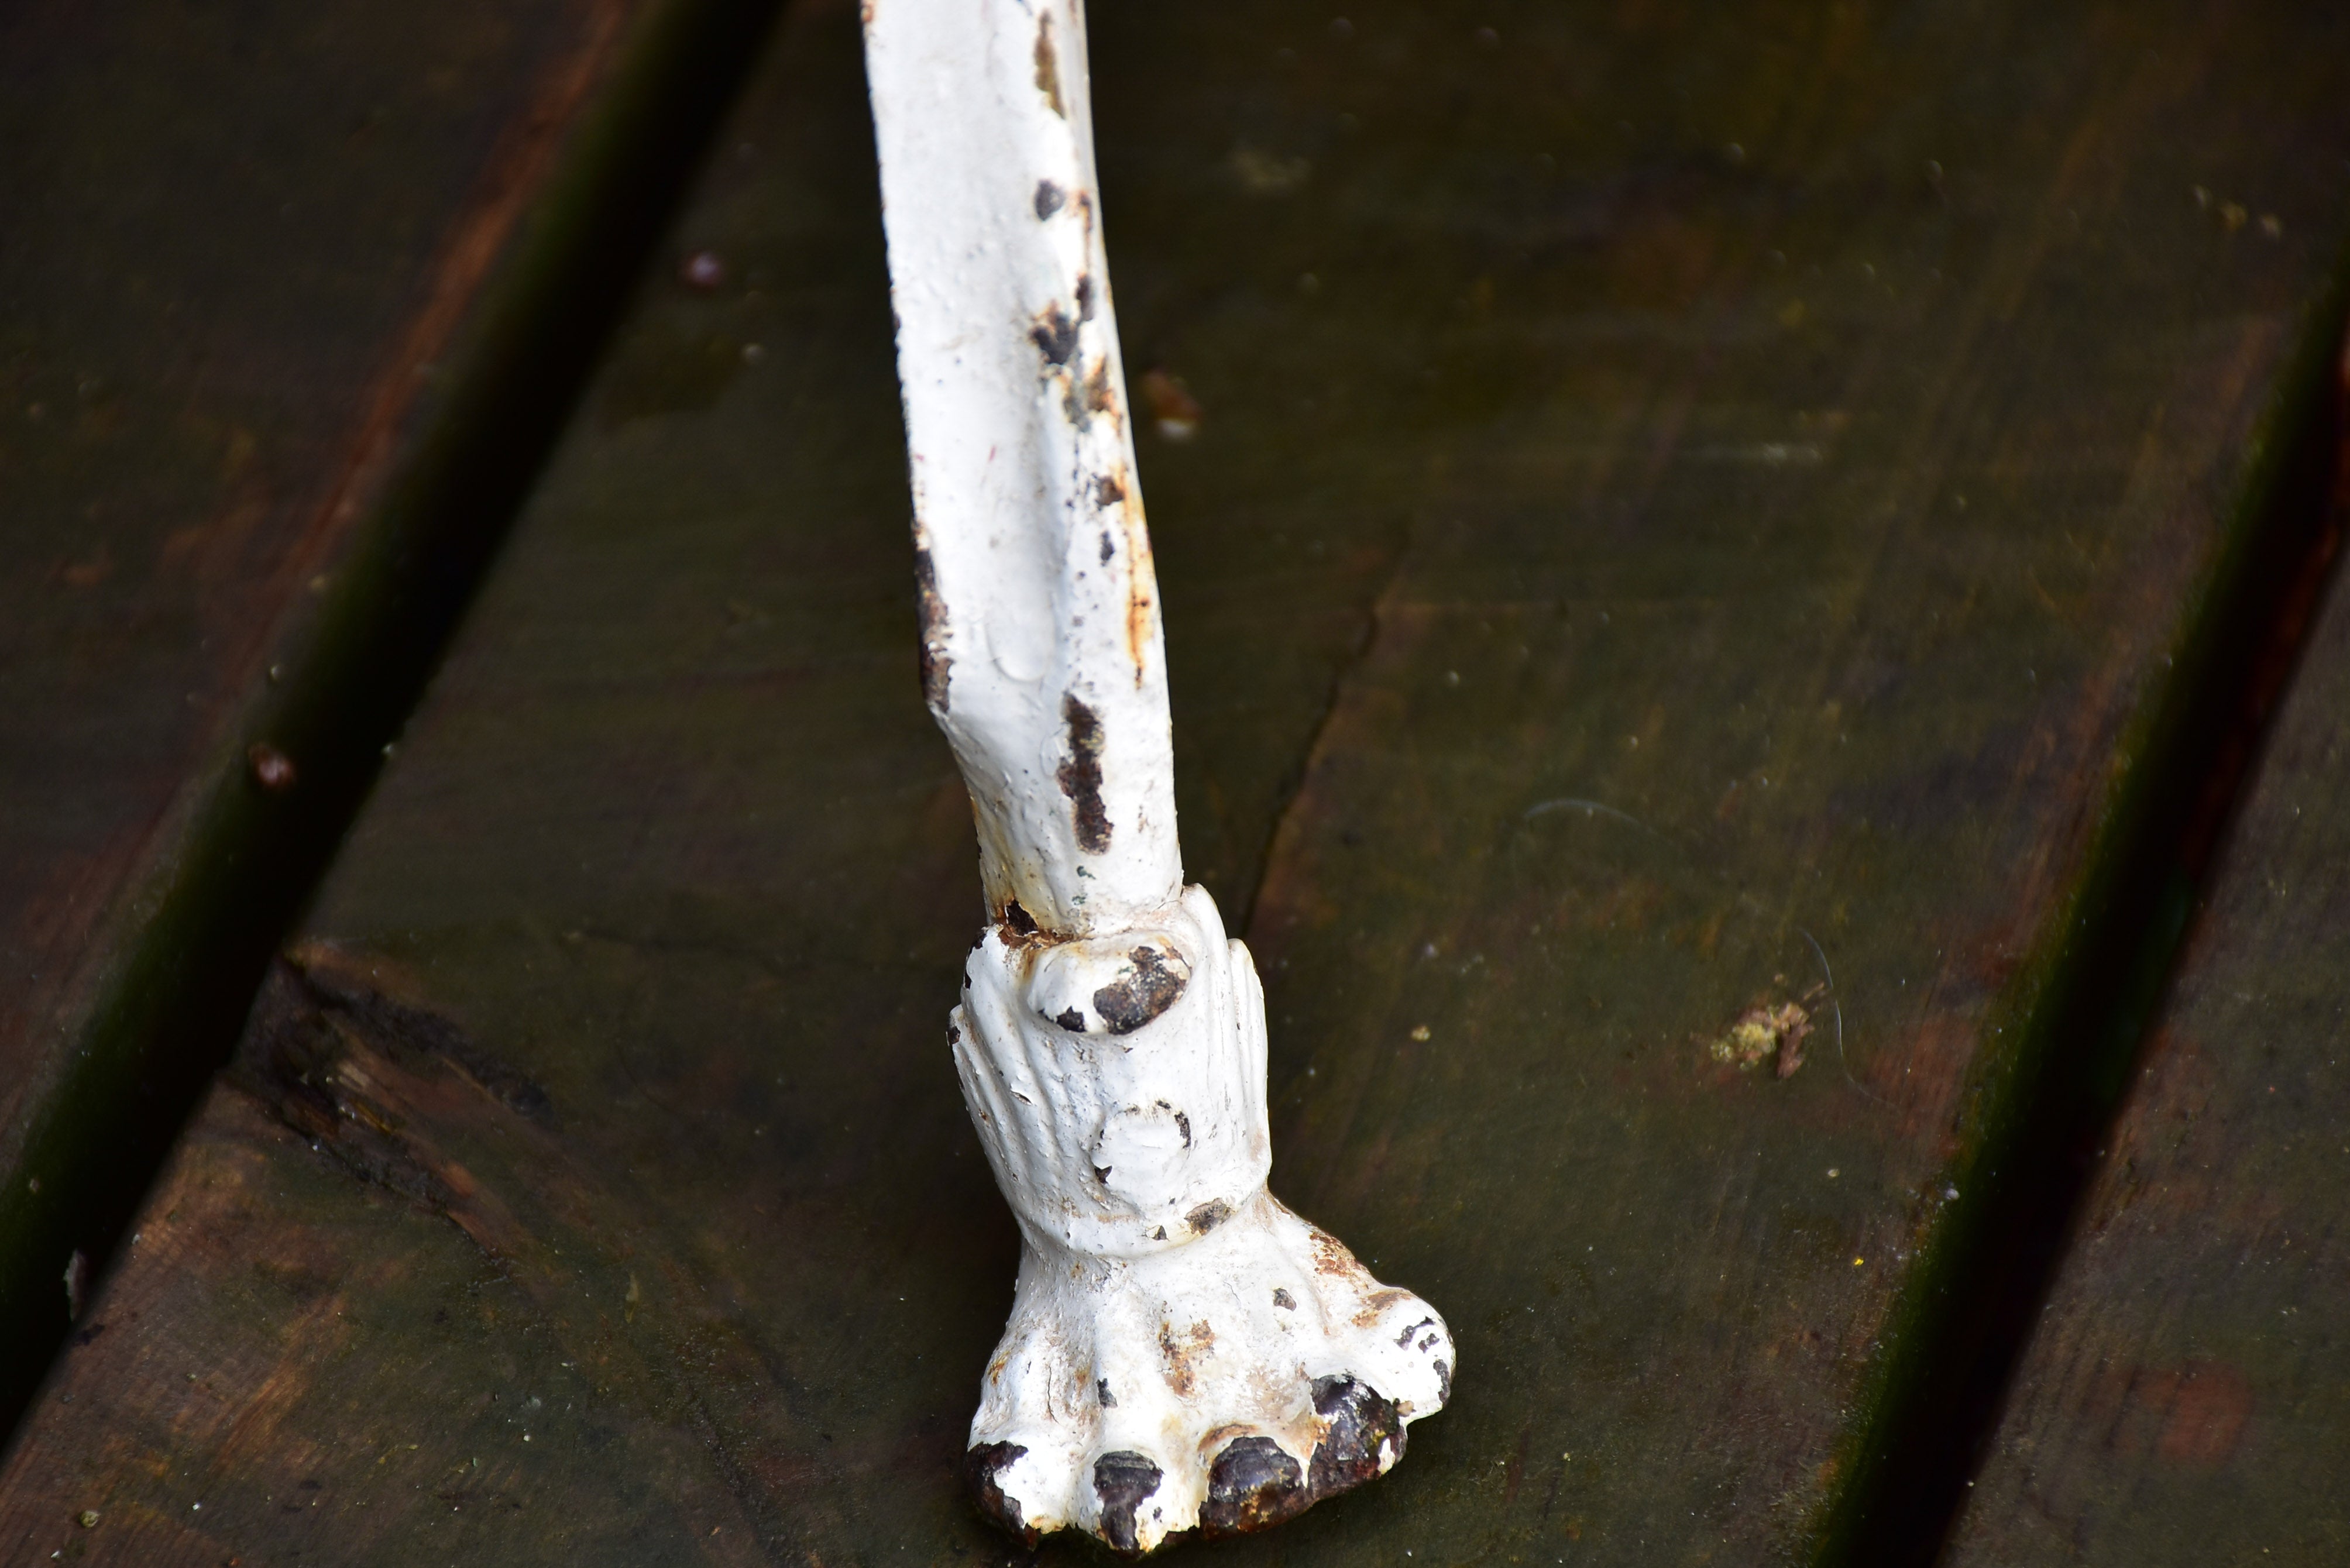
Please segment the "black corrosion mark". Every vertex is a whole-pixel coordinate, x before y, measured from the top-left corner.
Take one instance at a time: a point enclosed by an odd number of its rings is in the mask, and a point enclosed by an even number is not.
[[[1170,968],[1160,951],[1150,945],[1138,945],[1128,954],[1132,968],[1111,984],[1095,991],[1091,1003],[1112,1035],[1122,1035],[1141,1028],[1167,1011],[1183,992],[1190,976],[1182,967]]]
[[[1186,1215],[1186,1224],[1195,1234],[1205,1235],[1230,1218],[1232,1211],[1231,1204],[1220,1198],[1197,1206]]]
[[[1097,1378],[1097,1401],[1102,1408],[1115,1408],[1118,1403],[1106,1378]]]
[[[933,559],[928,548],[917,548],[915,563],[920,627],[919,669],[925,704],[934,715],[943,720],[949,710],[949,675],[952,659],[946,649],[948,618],[945,602],[938,590]]]
[[[1129,1450],[1103,1455],[1095,1465],[1094,1487],[1102,1503],[1101,1532],[1113,1549],[1129,1555],[1139,1554],[1135,1517],[1138,1507],[1156,1491],[1163,1476],[1159,1467],[1145,1456]]]
[[[1001,1471],[1026,1454],[1024,1446],[1004,1441],[974,1446],[968,1451],[964,1463],[964,1478],[977,1506],[983,1516],[1032,1548],[1038,1542],[1038,1532],[1024,1523],[1019,1502],[1003,1492],[999,1479]]]
[[[1267,1436],[1251,1436],[1234,1439],[1218,1455],[1210,1470],[1208,1495],[1200,1513],[1203,1532],[1211,1537],[1263,1530],[1297,1515],[1316,1501],[1307,1486],[1303,1467]]]
[[[1066,419],[1072,428],[1082,428],[1096,415],[1114,410],[1116,400],[1109,382],[1107,360],[1106,356],[1095,360],[1090,369],[1082,377],[1072,374],[1064,390],[1063,406]]]
[[[1094,711],[1072,693],[1064,696],[1063,713],[1068,730],[1071,753],[1055,773],[1060,789],[1075,805],[1076,835],[1080,848],[1097,856],[1108,850],[1112,829],[1100,793],[1103,775],[1099,761],[1104,743],[1102,726]]]
[[[1436,1320],[1432,1315],[1422,1319],[1409,1326],[1397,1338],[1396,1343],[1399,1348],[1408,1346],[1414,1336],[1418,1335],[1422,1329],[1436,1327]],[[1431,1335],[1430,1339],[1421,1346],[1423,1350],[1431,1347],[1435,1342],[1435,1336]]]
[[[1083,409],[1087,415],[1112,411],[1115,402],[1115,396],[1109,379],[1107,357],[1096,361],[1085,380],[1083,388]]]
[[[1064,206],[1066,198],[1060,187],[1050,180],[1040,180],[1036,187],[1034,199],[1035,213],[1039,221],[1048,220]]]
[[[1022,937],[1033,937],[1038,933],[1038,926],[1016,898],[1006,902],[1002,910],[1003,924],[1007,927],[1016,935]]]
[[[1086,1019],[1081,1011],[1074,1007],[1066,1009],[1052,1021],[1062,1028],[1070,1032],[1082,1033],[1086,1032]]]
[[[1047,309],[1031,330],[1031,337],[1048,363],[1055,367],[1066,366],[1076,351],[1080,322],[1056,304]]]
[[[1126,492],[1118,478],[1111,475],[1104,475],[1097,479],[1095,499],[1097,506],[1105,509],[1116,506],[1125,499]],[[1110,535],[1107,532],[1102,535],[1103,563],[1107,564],[1111,557],[1112,548]]]

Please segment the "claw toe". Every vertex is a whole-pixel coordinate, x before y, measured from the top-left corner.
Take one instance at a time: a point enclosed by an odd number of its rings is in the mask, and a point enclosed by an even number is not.
[[[1326,1432],[1313,1455],[1309,1480],[1313,1497],[1317,1500],[1349,1489],[1381,1475],[1403,1456],[1406,1428],[1398,1407],[1368,1386],[1349,1376],[1340,1375],[1317,1378],[1314,1386],[1314,1408],[1327,1423]]]
[[[1201,1511],[1201,1523],[1209,1535],[1245,1532],[1269,1527],[1302,1512],[1313,1500],[1299,1462],[1266,1436],[1238,1438],[1224,1448],[1211,1467],[1207,1497]]]
[[[1100,1531],[1111,1548],[1129,1555],[1139,1554],[1136,1510],[1158,1490],[1163,1475],[1159,1466],[1148,1458],[1133,1451],[1120,1451],[1101,1456],[1095,1464],[1094,1488],[1101,1502]]]
[[[1038,1532],[1024,1523],[1020,1503],[1004,1493],[1000,1483],[1001,1471],[1027,1453],[1025,1446],[1005,1441],[981,1444],[971,1449],[964,1459],[965,1480],[980,1511],[990,1521],[1033,1548],[1038,1539]]]

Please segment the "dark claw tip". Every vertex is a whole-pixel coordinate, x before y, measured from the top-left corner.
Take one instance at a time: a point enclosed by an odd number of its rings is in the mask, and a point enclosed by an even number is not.
[[[1095,1465],[1095,1490],[1102,1503],[1101,1528],[1103,1536],[1113,1549],[1124,1554],[1138,1555],[1136,1510],[1156,1491],[1163,1476],[1159,1467],[1145,1456],[1130,1451],[1119,1451],[1099,1457]]]
[[[965,1480],[978,1508],[985,1518],[1032,1548],[1038,1542],[1038,1532],[1024,1523],[1018,1501],[1003,1494],[998,1478],[1002,1470],[1028,1452],[1024,1446],[1009,1442],[997,1442],[974,1446],[966,1453],[964,1464]]]
[[[1406,1432],[1399,1407],[1368,1386],[1342,1374],[1315,1380],[1314,1387],[1314,1407],[1328,1426],[1313,1456],[1308,1480],[1313,1499],[1316,1501],[1376,1478],[1403,1456]]]
[[[1238,1438],[1224,1448],[1211,1467],[1208,1495],[1200,1515],[1204,1532],[1211,1536],[1253,1532],[1274,1526],[1303,1511],[1314,1501],[1299,1462],[1265,1436]]]

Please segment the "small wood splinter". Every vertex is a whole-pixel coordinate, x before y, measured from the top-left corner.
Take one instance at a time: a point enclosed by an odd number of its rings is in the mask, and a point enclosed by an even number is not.
[[[1380,1285],[1344,1247],[1270,1197],[1264,1007],[1252,961],[1201,887],[1184,887],[1177,843],[1165,658],[1105,261],[1092,152],[1082,8],[1071,0],[868,0],[864,12],[912,477],[924,696],[951,743],[973,802],[990,924],[972,954],[948,1033],[969,1109],[1024,1241],[1014,1305],[971,1427],[967,1476],[983,1511],[1023,1539],[1073,1527],[1133,1555],[1182,1533],[1258,1530],[1384,1472],[1403,1454],[1406,1424],[1442,1407],[1455,1356],[1443,1320],[1410,1293]]]

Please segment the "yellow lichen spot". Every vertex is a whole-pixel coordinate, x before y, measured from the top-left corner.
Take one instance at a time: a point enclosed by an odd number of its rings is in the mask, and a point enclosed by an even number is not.
[[[1808,1004],[1818,1000],[1816,989],[1801,999],[1776,1003],[1758,1002],[1741,1014],[1725,1033],[1709,1044],[1709,1053],[1714,1061],[1749,1071],[1775,1057],[1777,1077],[1787,1078],[1804,1064],[1804,1043],[1814,1026]]]

